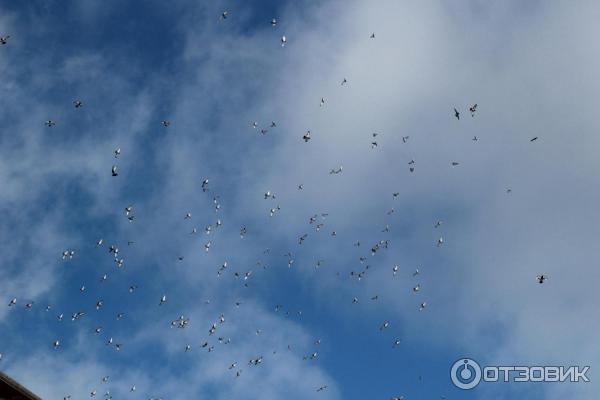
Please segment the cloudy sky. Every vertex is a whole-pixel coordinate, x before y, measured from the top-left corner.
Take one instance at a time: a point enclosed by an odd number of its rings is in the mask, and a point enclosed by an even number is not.
[[[116,399],[389,399],[397,395],[409,399],[591,399],[598,390],[599,343],[597,241],[600,236],[598,153],[599,33],[600,4],[592,1],[309,1],[194,1],[0,0],[0,36],[11,35],[0,49],[0,240],[3,254],[0,270],[0,368],[45,399],[108,398],[107,391]],[[450,383],[450,366],[461,357],[470,357],[485,365],[590,365],[590,383],[482,383],[472,391],[461,391]],[[181,316],[190,321],[183,330],[170,325]],[[540,273],[549,277],[542,286],[535,281]],[[119,248],[117,257],[108,252],[111,245]],[[75,251],[63,261],[63,250]],[[131,222],[124,209],[131,204]]]

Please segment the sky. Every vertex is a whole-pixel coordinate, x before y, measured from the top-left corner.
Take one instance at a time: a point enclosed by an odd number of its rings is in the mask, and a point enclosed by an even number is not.
[[[41,0],[22,2],[0,0],[0,36],[10,35],[0,51],[0,241],[3,255],[0,270],[0,369],[45,399],[150,399],[406,399],[590,399],[599,391],[595,366],[600,364],[597,311],[600,301],[596,240],[600,234],[597,118],[600,62],[597,42],[600,4],[592,1],[390,1],[326,0],[275,1]],[[461,390],[451,384],[450,367],[465,356],[487,365],[590,366],[589,383],[482,383],[473,390]]]

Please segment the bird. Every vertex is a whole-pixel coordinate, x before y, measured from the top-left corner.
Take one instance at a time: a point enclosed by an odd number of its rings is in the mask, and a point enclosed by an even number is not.
[[[70,259],[68,260],[72,259],[76,251],[68,249],[62,252],[62,258],[63,260]]]
[[[272,18],[271,21],[271,25],[274,29],[276,27],[278,22],[276,18]]]
[[[163,295],[160,300],[159,305],[162,305],[166,303],[167,299],[166,295]]]
[[[13,306],[17,304],[17,298],[13,298],[13,300],[12,298],[8,304],[9,307]]]
[[[547,275],[543,274],[536,276],[536,279],[539,284],[543,284],[548,278]]]
[[[454,115],[457,119],[458,120],[460,119],[460,115],[459,111],[455,108],[454,109]]]
[[[56,122],[50,119],[46,121],[45,124],[48,127],[53,127],[56,123]]]
[[[436,247],[441,247],[443,245],[444,241],[443,237],[440,237],[438,240],[436,245],[438,246]]]
[[[347,79],[345,78],[344,77],[341,83],[341,86],[345,85],[347,83]]]
[[[74,107],[77,108],[81,108],[83,106],[83,102],[80,100],[75,100],[74,102],[73,100]]]
[[[325,386],[322,386],[315,390],[318,392],[325,391],[323,390],[327,389],[327,385],[323,385]]]
[[[311,138],[311,132],[309,129],[302,137],[303,140],[307,143]]]
[[[111,171],[113,177],[119,176],[118,175],[118,169],[117,165],[113,165]]]
[[[475,113],[477,109],[477,103],[475,103],[475,104],[470,107],[469,106],[469,110],[470,112],[472,117],[474,117]]]
[[[5,45],[7,44],[10,37],[10,35],[6,35],[4,36],[0,36],[0,45]]]
[[[400,346],[401,342],[401,340],[400,339],[396,339],[393,344],[392,347],[395,348]]]
[[[371,39],[374,39],[375,37],[375,33],[373,32],[370,36]]]
[[[58,349],[60,345],[60,341],[59,340],[55,340],[53,343],[53,345],[54,349]]]
[[[532,142],[538,140],[538,139],[537,135],[535,138],[534,136],[531,140],[530,138],[530,142]]]
[[[281,44],[281,47],[283,47],[287,44],[287,40],[286,36],[282,36],[280,40]]]
[[[162,120],[161,123],[164,127],[166,127],[170,126],[171,122],[168,120]]]
[[[331,169],[330,174],[340,174],[342,171],[343,167],[341,166],[340,166],[337,168]]]
[[[390,324],[390,322],[388,321],[384,321],[384,322],[380,327],[380,331],[384,331],[383,330],[388,328]]]
[[[228,15],[228,11],[223,11],[221,14],[220,19],[225,20],[223,19],[227,19]]]

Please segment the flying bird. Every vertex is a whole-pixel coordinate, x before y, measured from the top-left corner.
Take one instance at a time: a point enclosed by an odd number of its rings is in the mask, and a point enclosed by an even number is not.
[[[469,106],[469,110],[470,112],[472,117],[474,117],[475,113],[477,109],[477,105],[475,102],[475,104],[470,107]]]
[[[306,142],[308,142],[311,138],[311,132],[310,130],[306,132],[302,137],[302,139]]]

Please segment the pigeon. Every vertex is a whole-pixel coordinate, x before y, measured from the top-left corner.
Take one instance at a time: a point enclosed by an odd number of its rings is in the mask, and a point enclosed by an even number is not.
[[[310,130],[306,132],[302,137],[303,140],[307,143],[311,138],[311,132]]]
[[[458,120],[460,119],[460,115],[459,111],[455,108],[454,109],[454,115],[457,119]]]
[[[74,107],[77,108],[81,108],[83,106],[83,102],[80,100],[75,100],[74,102],[73,100]]]
[[[166,295],[163,295],[160,300],[159,305],[164,305],[162,304],[166,303],[167,300]]]
[[[17,298],[13,298],[13,300],[12,298],[8,304],[9,307],[16,305],[17,301]]]
[[[118,175],[118,167],[115,165],[113,165],[111,171],[113,177],[119,176]]]
[[[537,276],[536,279],[539,284],[543,284],[548,278],[547,275],[542,274]]]
[[[274,29],[276,27],[278,22],[276,18],[272,18],[271,21],[271,25]]]
[[[287,44],[287,40],[286,36],[282,36],[280,40],[281,44],[281,47],[283,47]]]

